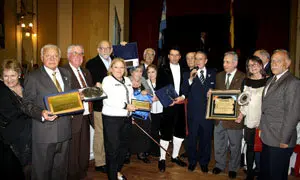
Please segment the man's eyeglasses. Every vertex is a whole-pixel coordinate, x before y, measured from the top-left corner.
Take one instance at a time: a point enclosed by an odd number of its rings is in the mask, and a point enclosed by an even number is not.
[[[99,49],[103,51],[104,50],[110,50],[112,48],[110,47],[99,47]]]
[[[73,51],[75,52],[71,52],[72,55],[77,56],[84,56],[84,53],[83,52],[79,52]]]

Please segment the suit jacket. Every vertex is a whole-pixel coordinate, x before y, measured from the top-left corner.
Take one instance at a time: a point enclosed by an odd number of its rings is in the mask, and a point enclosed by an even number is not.
[[[245,77],[245,74],[238,70],[237,70],[234,77],[233,78],[229,88],[229,90],[239,90],[241,89],[241,85]],[[219,90],[226,90],[225,81],[226,76],[226,72],[225,71],[221,71],[223,72],[218,73],[216,77],[216,89]],[[233,129],[243,129],[244,125],[243,120],[241,123],[237,123],[234,121],[228,120],[224,120],[222,121],[222,125],[224,128]],[[219,121],[220,120],[216,120],[216,125],[218,125]]]
[[[208,120],[205,119],[207,103],[207,93],[209,89],[213,89],[215,88],[216,78],[216,71],[213,69],[207,69],[206,74],[206,78],[203,85],[201,81],[198,76],[195,77],[191,85],[189,85],[189,82],[190,72],[185,72],[184,75],[183,89],[183,93],[188,99],[188,104],[187,108],[188,116],[189,120],[196,121],[203,123],[210,122],[211,120],[206,121]]]
[[[86,63],[86,67],[89,71],[92,77],[93,83],[95,86],[96,82],[98,82],[102,83],[103,79],[107,76],[107,70],[99,55],[97,55],[97,56],[91,59]],[[96,111],[101,112],[102,110],[103,105],[102,100],[98,100],[100,101],[94,101],[93,103],[93,107],[94,111]]]
[[[273,76],[273,72],[272,74],[270,62],[268,62],[268,63],[264,69],[266,73],[266,75],[270,77]]]
[[[264,89],[263,93],[262,104],[262,112],[260,124],[261,134],[261,138],[264,143],[270,146],[279,147],[280,143],[288,144],[290,147],[294,147],[296,143],[297,135],[296,127],[300,119],[300,115],[299,111],[300,105],[300,83],[299,79],[295,78],[290,72],[287,72],[281,76],[271,88],[268,87],[273,78],[270,78],[265,87],[268,88],[267,92],[265,96],[265,89]]]
[[[71,125],[72,123],[72,134],[77,133],[81,131],[82,125],[83,121],[82,123],[83,114],[81,113],[82,114],[78,114],[71,116],[73,117],[72,120]],[[71,67],[69,63],[64,66],[65,70],[66,69],[70,72],[72,81],[71,82],[71,88],[74,89],[80,89],[81,87],[79,82]],[[88,87],[94,86],[93,85],[92,78],[90,73],[87,69],[83,68],[81,68],[83,75]],[[91,114],[89,115],[91,120],[93,118]]]
[[[25,78],[24,87],[24,101],[25,109],[26,113],[33,117],[32,126],[32,130],[33,142],[40,143],[53,143],[62,142],[71,139],[71,125],[70,116],[61,116],[53,121],[42,121],[42,110],[46,108],[43,100],[44,96],[51,94],[58,93],[57,89],[51,78],[47,73],[43,65],[38,69],[28,74],[29,75]],[[68,70],[63,68],[59,68],[60,73],[64,84],[64,91],[68,91],[71,90],[71,76]]]
[[[27,125],[31,126],[31,118],[25,114],[23,113],[22,108],[23,107],[22,103],[10,89],[5,85],[3,81],[0,81],[0,141],[3,137],[3,141],[10,144],[11,143],[18,138],[20,134]]]

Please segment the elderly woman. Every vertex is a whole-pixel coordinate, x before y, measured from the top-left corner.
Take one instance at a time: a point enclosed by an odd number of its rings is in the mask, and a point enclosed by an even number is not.
[[[1,81],[0,92],[0,138],[3,143],[9,145],[12,150],[23,168],[24,174],[26,179],[30,179],[31,149],[31,119],[27,115],[22,112],[22,106],[23,88],[20,83],[21,67],[16,60],[5,60],[2,64],[2,72],[3,84]]]
[[[131,120],[130,116],[132,111],[135,111],[135,106],[130,103],[133,96],[133,91],[132,84],[129,78],[124,76],[128,75],[127,74],[126,67],[124,60],[120,58],[115,58],[112,62],[109,71],[109,75],[104,78],[102,83],[102,87],[107,96],[107,98],[103,100],[103,106],[102,113],[104,133],[104,142],[106,155],[106,159],[108,172],[108,176],[109,180],[121,180],[127,178],[119,172],[121,171],[128,148],[129,139],[131,124]]]
[[[252,56],[247,59],[246,63],[247,77],[245,78],[241,89],[244,92],[248,92],[250,95],[248,104],[242,105],[240,109],[240,113],[236,121],[236,122],[240,123],[244,117],[245,130],[244,128],[244,138],[246,142],[247,146],[246,154],[247,170],[247,180],[251,180],[254,179],[254,172],[253,167],[255,156],[254,146],[255,140],[256,130],[260,124],[261,110],[261,102],[263,90],[267,80],[262,61],[259,57]]]

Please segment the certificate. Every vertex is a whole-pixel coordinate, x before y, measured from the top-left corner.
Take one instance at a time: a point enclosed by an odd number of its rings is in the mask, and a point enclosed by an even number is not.
[[[206,115],[206,119],[230,120],[235,120],[238,116],[238,112],[239,106],[237,101],[239,96],[240,92],[239,90],[213,90],[211,94],[208,99]]]
[[[53,114],[56,115],[62,115],[74,113],[79,112],[83,112],[84,108],[78,90],[73,90],[71,91],[54,94],[48,95],[44,97],[44,102],[47,109],[48,110]]]
[[[132,99],[131,104],[135,106],[138,110],[143,111],[150,111],[151,109],[151,103],[148,101],[144,101],[140,100]]]
[[[171,104],[173,103],[174,99],[178,97],[178,95],[176,91],[175,90],[173,85],[169,84],[170,85],[165,86],[162,88],[156,91],[155,92],[156,95],[160,101],[163,106],[163,107],[167,107]]]

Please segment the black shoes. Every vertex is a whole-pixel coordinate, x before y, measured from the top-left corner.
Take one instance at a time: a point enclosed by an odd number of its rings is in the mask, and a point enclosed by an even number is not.
[[[166,167],[165,160],[160,160],[158,163],[158,167],[160,171],[161,172],[165,172]]]
[[[187,164],[183,161],[178,158],[179,157],[173,158],[171,156],[171,160],[174,164],[175,163],[180,166],[183,167],[187,166]]]
[[[207,173],[208,171],[208,165],[200,165],[201,170],[203,173]]]
[[[95,171],[106,173],[107,171],[106,165],[102,166],[95,166]]]
[[[196,164],[189,164],[188,169],[188,170],[192,172],[193,171],[195,170],[196,166]]]
[[[150,161],[144,153],[139,153],[141,154],[137,154],[137,158],[145,163],[150,163]]]
[[[215,167],[212,171],[213,174],[217,174],[216,175],[221,173],[223,171],[217,167]]]
[[[236,178],[237,173],[233,171],[229,171],[228,176],[229,178],[234,179]]]

